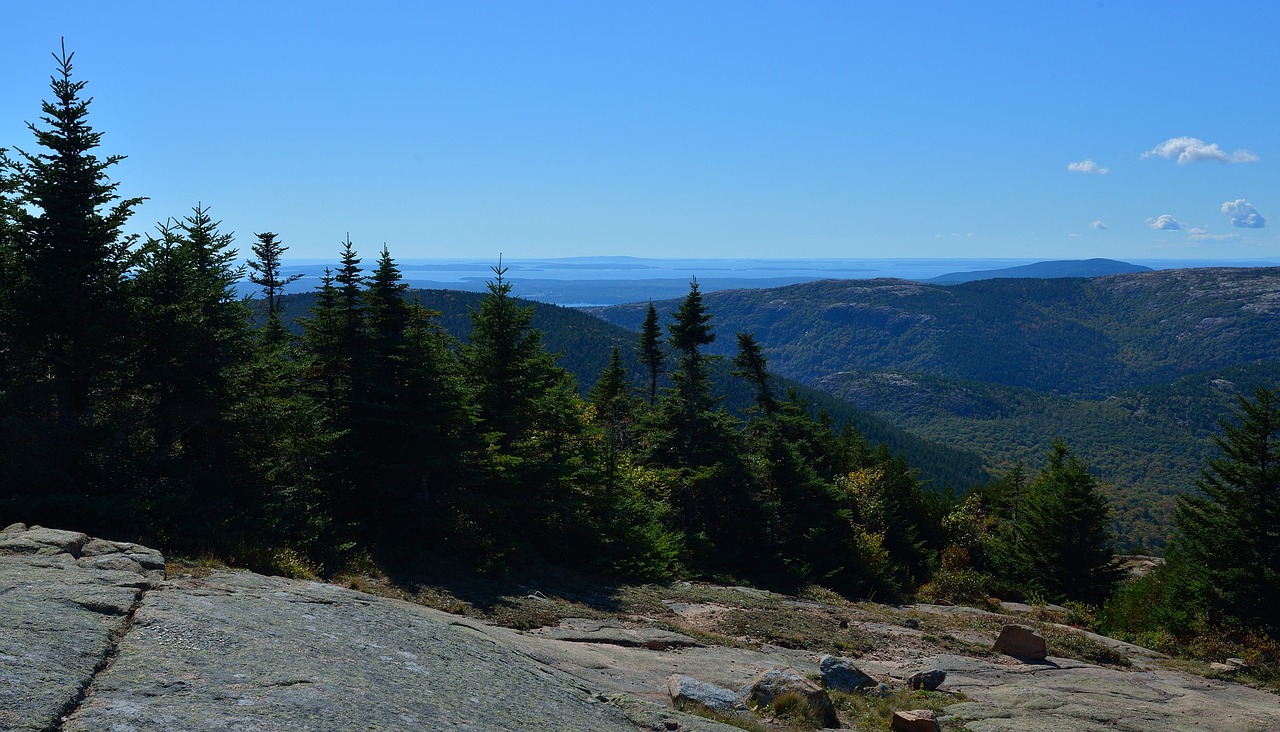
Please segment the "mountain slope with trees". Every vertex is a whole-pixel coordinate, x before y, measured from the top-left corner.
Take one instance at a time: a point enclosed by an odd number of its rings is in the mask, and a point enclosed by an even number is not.
[[[1160,548],[1171,529],[1172,495],[1192,490],[1199,467],[1212,453],[1211,435],[1236,394],[1277,383],[1280,372],[1280,268],[1213,268],[1135,273],[1089,279],[1001,279],[944,286],[894,280],[818,282],[764,291],[734,291],[707,295],[727,328],[752,333],[778,372],[846,400],[933,441],[980,452],[988,468],[999,472],[1019,463],[1033,464],[1055,439],[1064,439],[1091,463],[1116,505],[1123,546]],[[644,306],[630,305],[590,310],[611,321],[633,328]],[[671,305],[657,302],[659,313]]]

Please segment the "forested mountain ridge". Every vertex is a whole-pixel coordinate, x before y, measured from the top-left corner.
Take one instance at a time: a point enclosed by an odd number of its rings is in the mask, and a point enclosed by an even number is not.
[[[977,454],[961,448],[923,438],[837,396],[790,379],[778,378],[776,386],[780,394],[792,389],[816,411],[827,414],[838,428],[849,424],[873,444],[883,444],[919,471],[921,479],[934,488],[963,490],[994,479]],[[532,301],[523,301],[534,309],[531,325],[543,333],[543,341],[549,351],[559,354],[559,363],[574,376],[581,392],[585,393],[608,366],[611,348],[617,347],[635,385],[641,383],[642,368],[636,357],[637,334],[573,308]],[[465,340],[472,331],[471,312],[479,307],[484,294],[455,290],[408,290],[406,298],[438,313],[438,324],[454,338]],[[712,365],[717,390],[724,398],[727,409],[742,414],[753,405],[753,394],[740,380],[732,377],[730,364],[720,360]],[[282,297],[282,315],[287,326],[306,318],[316,301],[316,293],[301,293]],[[732,343],[732,332],[721,332],[722,339]]]
[[[1087,279],[996,279],[944,286],[898,280],[827,280],[768,290],[738,290],[707,294],[707,301],[723,330],[754,332],[778,373],[806,383],[838,371],[890,369],[1006,385],[1071,396],[1099,398],[1129,387],[1165,382],[1197,372],[1280,357],[1280,268],[1209,268],[1155,271]],[[645,305],[630,305],[588,309],[595,315],[629,328],[638,327]],[[673,301],[656,303],[660,313],[670,309]]]
[[[765,291],[737,291],[708,294],[720,328],[753,332],[778,372],[846,400],[924,438],[981,454],[988,469],[1000,472],[1020,463],[1035,468],[1047,446],[1060,437],[1079,452],[1108,487],[1123,545],[1161,548],[1172,524],[1173,496],[1192,490],[1200,468],[1215,449],[1212,439],[1236,395],[1275,385],[1280,370],[1280,268],[1209,268],[1145,272],[1086,279],[996,279],[944,286],[896,280],[824,281]],[[629,326],[640,305],[591,309],[610,321]]]

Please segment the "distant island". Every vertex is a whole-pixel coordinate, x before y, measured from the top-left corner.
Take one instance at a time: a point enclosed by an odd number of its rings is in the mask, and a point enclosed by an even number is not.
[[[1045,261],[1019,266],[997,269],[950,273],[923,280],[932,284],[956,284],[980,280],[1006,278],[1050,278],[1091,277],[1152,271],[1152,268],[1120,261],[1102,258],[1094,258],[1083,260],[1065,260]]]

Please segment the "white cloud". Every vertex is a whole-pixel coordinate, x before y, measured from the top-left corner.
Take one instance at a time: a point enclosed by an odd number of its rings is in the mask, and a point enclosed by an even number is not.
[[[1067,167],[1068,171],[1089,174],[1107,175],[1110,171],[1109,168],[1100,166],[1090,159],[1086,159],[1079,162],[1074,162],[1068,163]]]
[[[1229,217],[1232,224],[1237,227],[1250,228],[1264,228],[1266,224],[1266,219],[1258,213],[1255,207],[1244,199],[1238,199],[1234,201],[1224,202],[1221,207],[1221,212]]]
[[[1150,227],[1157,230],[1181,230],[1184,228],[1182,223],[1178,221],[1171,215],[1164,214],[1155,219],[1149,218],[1146,221]]]
[[[1188,238],[1197,241],[1227,241],[1240,239],[1239,235],[1234,233],[1222,234],[1209,234],[1207,228],[1198,228],[1194,227],[1187,230]]]
[[[1083,235],[1079,233],[1073,233],[1075,232],[1067,234],[1069,238],[1081,238]]]
[[[1141,158],[1160,157],[1168,159],[1176,159],[1179,165],[1208,160],[1224,163],[1244,163],[1257,161],[1259,157],[1250,151],[1241,149],[1229,154],[1222,150],[1217,143],[1206,143],[1198,138],[1188,137],[1178,137],[1169,139],[1152,149],[1142,154]]]
[[[1106,224],[1100,220],[1096,220],[1090,223],[1091,230],[1099,231],[1103,231],[1107,230]]]

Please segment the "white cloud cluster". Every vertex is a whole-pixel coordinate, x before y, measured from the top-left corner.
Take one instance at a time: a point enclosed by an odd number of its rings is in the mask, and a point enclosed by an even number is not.
[[[1091,159],[1086,159],[1082,161],[1068,163],[1067,167],[1068,171],[1087,174],[1092,174],[1105,175],[1111,172],[1109,168],[1100,166]]]
[[[1244,199],[1238,199],[1234,201],[1224,202],[1221,207],[1221,212],[1229,217],[1232,224],[1237,227],[1250,228],[1264,228],[1266,224],[1265,218],[1258,213],[1256,208]]]
[[[1257,161],[1259,157],[1250,151],[1241,149],[1229,154],[1222,150],[1217,143],[1207,143],[1197,138],[1183,136],[1169,139],[1150,150],[1142,154],[1141,158],[1160,157],[1168,159],[1176,159],[1179,165],[1202,161],[1215,161],[1223,163],[1245,163]]]
[[[1164,214],[1156,218],[1148,218],[1147,222],[1150,227],[1157,230],[1168,230],[1175,231],[1184,229],[1184,225],[1169,214]]]
[[[1106,224],[1100,220],[1096,220],[1090,223],[1091,230],[1099,231],[1103,231],[1107,230]]]

